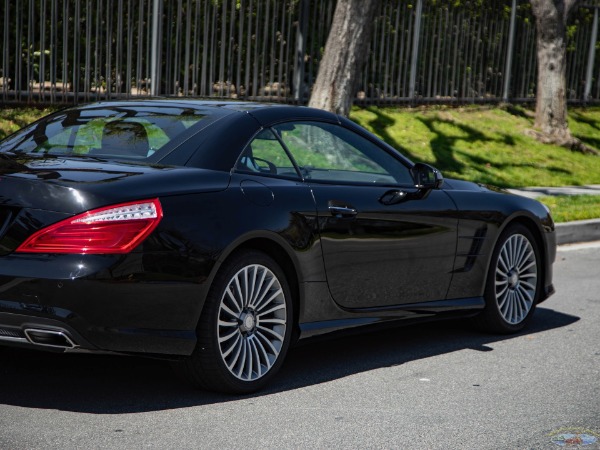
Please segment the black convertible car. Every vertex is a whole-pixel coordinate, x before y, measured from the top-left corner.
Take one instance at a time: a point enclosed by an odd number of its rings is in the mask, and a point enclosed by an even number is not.
[[[0,344],[60,351],[109,352],[169,358],[199,387],[240,394],[261,388],[279,370],[290,344],[302,339],[346,329],[394,321],[409,323],[436,318],[472,316],[481,329],[508,334],[522,329],[530,319],[537,304],[553,293],[552,270],[556,247],[553,221],[546,207],[538,202],[468,182],[443,179],[439,171],[427,165],[413,162],[348,119],[320,110],[279,105],[181,100],[148,100],[98,103],[56,112],[0,142]]]

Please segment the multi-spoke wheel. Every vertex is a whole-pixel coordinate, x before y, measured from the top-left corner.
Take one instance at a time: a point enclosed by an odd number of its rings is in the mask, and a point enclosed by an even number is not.
[[[485,295],[486,305],[484,310],[476,320],[484,328],[491,331],[508,333],[518,331],[524,327],[533,313],[539,296],[540,276],[539,271],[540,259],[536,241],[530,231],[522,225],[517,224],[510,227],[503,232],[494,251],[489,269]]]
[[[285,339],[287,325],[287,306],[284,292],[278,277],[268,268],[259,264],[251,264],[243,267],[232,277],[222,296],[219,308],[218,327],[218,343],[221,357],[231,374],[241,380],[248,381],[259,379],[272,368],[280,353]]]
[[[276,262],[266,254],[255,251],[247,251],[237,254],[225,263],[217,275],[208,296],[198,327],[198,343],[193,355],[181,365],[189,378],[202,388],[231,393],[249,393],[261,388],[280,367],[287,351],[291,334],[292,303],[290,291],[284,273]]]

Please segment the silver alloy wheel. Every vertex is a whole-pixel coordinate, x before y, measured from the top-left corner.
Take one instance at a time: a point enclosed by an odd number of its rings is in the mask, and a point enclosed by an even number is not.
[[[513,325],[518,324],[524,320],[531,309],[536,295],[537,283],[537,267],[536,254],[530,241],[523,234],[514,234],[506,240],[499,253],[496,269],[495,284],[495,295],[499,311],[504,320]]]
[[[285,338],[287,309],[285,295],[279,280],[274,273],[265,266],[253,264],[244,267],[231,278],[221,299],[218,315],[218,343],[221,356],[230,373],[239,379],[245,381],[257,380],[266,374],[275,363],[281,351]]]

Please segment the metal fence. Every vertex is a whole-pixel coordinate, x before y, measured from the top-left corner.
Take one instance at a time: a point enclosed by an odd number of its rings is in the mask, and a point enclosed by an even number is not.
[[[325,45],[335,6],[333,0],[5,0],[0,7],[1,34],[0,93],[2,102],[74,103],[91,100],[155,95],[218,97],[303,103],[307,101]],[[534,99],[536,86],[535,29],[529,3],[523,0],[382,0],[376,21],[369,59],[361,77],[357,101],[366,103],[524,101]],[[596,58],[598,8],[587,6],[578,9],[571,20],[568,45],[568,98],[572,101],[600,102],[600,58]]]

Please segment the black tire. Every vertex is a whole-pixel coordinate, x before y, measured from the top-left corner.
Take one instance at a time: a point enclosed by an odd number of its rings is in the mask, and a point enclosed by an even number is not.
[[[503,231],[494,250],[488,271],[485,289],[485,308],[474,320],[477,327],[485,331],[506,334],[515,333],[523,329],[530,321],[540,297],[542,276],[540,252],[537,242],[530,230],[522,224],[513,224]]]
[[[290,344],[293,319],[291,293],[284,272],[271,257],[259,251],[246,250],[235,254],[226,261],[214,279],[198,324],[196,348],[190,357],[178,363],[178,371],[199,388],[231,394],[248,394],[263,388],[281,367]]]

